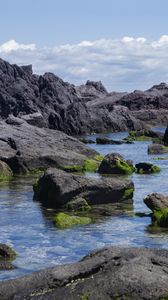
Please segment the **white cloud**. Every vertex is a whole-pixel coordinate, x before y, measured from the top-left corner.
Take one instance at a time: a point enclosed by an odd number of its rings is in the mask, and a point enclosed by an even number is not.
[[[13,51],[24,50],[28,50],[32,51],[36,49],[35,44],[27,44],[29,45],[22,44],[18,44],[15,40],[11,40],[5,43],[0,46],[0,53],[9,53]]]
[[[77,44],[69,44],[52,47],[39,48],[34,44],[20,44],[13,40],[12,40],[0,45],[0,56],[11,63],[16,63],[20,65],[27,64],[33,64],[34,73],[35,72],[39,74],[50,71],[61,77],[65,80],[79,85],[88,79],[95,80],[102,80],[106,87],[110,90],[121,90],[144,89],[162,81],[168,81],[168,35],[163,35],[157,40],[149,40],[143,37],[124,37],[120,39],[101,39],[93,41],[82,41]]]

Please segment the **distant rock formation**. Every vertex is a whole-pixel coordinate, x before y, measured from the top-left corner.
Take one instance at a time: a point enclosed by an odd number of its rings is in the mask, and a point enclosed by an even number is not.
[[[115,131],[128,130],[138,130],[144,128],[146,122],[151,123],[167,123],[168,117],[168,85],[161,83],[144,92],[136,91],[132,93],[115,93],[117,92],[108,93],[101,82],[87,81],[85,85],[75,86],[64,81],[52,73],[46,73],[42,76],[33,74],[32,65],[20,67],[16,65],[12,65],[0,58],[0,119],[7,119],[10,114],[16,117],[22,117],[25,119],[24,115],[30,115],[27,118],[32,125],[34,122],[34,116],[38,117],[38,126],[42,127],[46,127],[63,131],[71,135],[76,135],[95,132],[101,132],[107,130]],[[33,122],[31,115],[33,113]]]

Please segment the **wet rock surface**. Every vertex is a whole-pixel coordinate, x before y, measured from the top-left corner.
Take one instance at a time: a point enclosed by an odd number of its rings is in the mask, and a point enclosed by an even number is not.
[[[16,299],[19,300],[27,299],[46,300],[59,299],[64,300],[70,299],[74,300],[79,299],[86,299],[93,300],[98,299],[102,300],[119,299],[126,299],[130,300],[135,299],[148,299],[153,300],[166,299],[168,295],[168,288],[167,284],[168,278],[168,251],[160,249],[134,248],[109,247],[101,250],[94,251],[77,263],[49,268],[35,273],[31,275],[0,283],[0,300]]]
[[[52,130],[47,128],[40,128],[32,126],[25,122],[19,122],[18,117],[17,120],[14,120],[16,125],[7,124],[6,122],[0,122],[0,159],[8,164],[14,173],[20,173],[45,169],[49,167],[62,167],[65,165],[81,165],[88,157],[92,157],[97,154],[95,151],[88,148],[85,145],[74,138],[69,136],[62,132],[56,130]]]
[[[111,203],[119,202],[128,199],[132,198],[132,193],[127,193],[127,191],[133,191],[134,187],[133,182],[127,179],[111,178],[93,179],[78,175],[74,175],[57,169],[48,169],[42,177],[40,178],[36,188],[35,189],[34,199],[42,202],[46,206],[54,207],[55,208],[62,207],[74,198],[79,197],[85,198],[89,205]]]

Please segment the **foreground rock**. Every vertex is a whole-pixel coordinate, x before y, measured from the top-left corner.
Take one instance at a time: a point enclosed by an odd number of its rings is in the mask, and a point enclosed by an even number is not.
[[[131,161],[125,161],[123,157],[120,154],[116,153],[113,153],[106,155],[102,161],[98,170],[99,173],[104,174],[116,174],[129,175],[133,173],[134,169],[134,168]]]
[[[43,300],[82,300],[87,299],[91,300],[100,299],[98,300],[124,299],[131,300],[135,299],[142,300],[154,300],[167,299],[168,295],[168,250],[163,250],[140,248],[128,248],[110,247],[93,252],[77,263],[49,268],[24,277],[13,280],[5,281],[0,283],[0,299],[3,300],[15,299],[20,300],[26,299]]]
[[[78,175],[74,175],[57,169],[48,169],[45,173],[39,180],[37,184],[34,189],[34,199],[42,202],[46,206],[52,207],[56,208],[65,206],[67,203],[78,196],[83,198],[87,201],[89,205],[110,203],[114,203],[119,201],[123,201],[127,199],[132,199],[134,187],[133,182],[125,179],[111,178],[93,179]]]
[[[58,167],[62,168],[67,165],[71,166],[78,165],[82,165],[84,161],[90,157],[94,157],[97,153],[95,151],[88,148],[82,143],[76,139],[65,134],[59,131],[46,128],[40,128],[30,125],[24,121],[19,122],[20,119],[16,118],[12,118],[11,122],[15,121],[15,125],[8,124],[5,122],[0,122],[0,160],[5,161],[14,173],[19,173],[35,171],[41,169],[41,170],[45,169],[49,167]]]
[[[11,260],[12,262],[16,257],[17,254],[16,253],[12,248],[4,244],[0,244],[0,270],[10,270],[16,268],[11,264]]]
[[[160,170],[160,167],[157,166],[150,163],[144,162],[142,162],[135,165],[136,171],[136,173],[141,174],[150,174],[160,172],[161,168]]]

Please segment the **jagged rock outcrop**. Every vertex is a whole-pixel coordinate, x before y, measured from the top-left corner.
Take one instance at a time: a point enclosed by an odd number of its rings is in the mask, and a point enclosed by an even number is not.
[[[21,300],[25,299],[28,300],[75,300],[79,299],[100,300],[123,299],[131,300],[135,299],[142,300],[156,300],[167,299],[168,295],[168,250],[159,249],[135,248],[108,247],[100,250],[94,251],[77,263],[49,268],[17,279],[5,281],[0,283],[0,300],[10,300],[14,299]]]
[[[46,73],[42,76],[35,75],[32,71],[32,66],[24,66],[20,67],[16,65],[12,65],[0,59],[0,119],[7,119],[11,115],[24,118],[31,124],[41,127],[47,127],[60,130],[72,135],[93,132],[100,132],[106,130],[117,131],[130,129],[134,130],[143,128],[144,125],[130,114],[129,110],[120,105],[114,106],[117,101],[126,94],[124,93],[108,93],[101,82],[87,81],[85,85],[77,87],[64,81],[52,73]],[[27,117],[24,115],[30,115]]]

